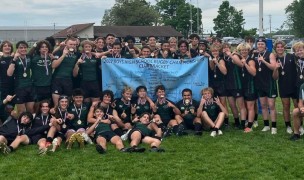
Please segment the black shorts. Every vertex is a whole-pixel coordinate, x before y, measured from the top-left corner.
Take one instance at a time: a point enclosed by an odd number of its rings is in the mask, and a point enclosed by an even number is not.
[[[138,129],[135,128],[131,130],[128,135],[128,140],[131,141],[131,137],[132,133],[136,131],[140,132],[141,136],[141,141],[144,137],[148,136],[144,134]]]
[[[4,100],[7,96],[8,95],[14,95],[15,93],[14,94],[14,89],[13,88],[9,88],[1,87],[0,90],[0,96],[1,100]]]
[[[53,78],[52,85],[52,93],[55,94],[60,95],[64,94],[68,96],[71,96],[72,94],[73,87],[73,83],[71,79],[67,79],[55,78],[54,80]]]
[[[226,89],[226,96],[229,97],[235,97],[233,98],[243,97],[243,91],[238,89],[228,89],[230,90]]]
[[[30,87],[26,87],[21,89],[17,89],[15,90],[16,96],[14,99],[15,99],[15,103],[17,104],[21,104],[29,102],[34,102],[34,98],[35,94],[34,89],[31,85]]]
[[[244,92],[244,100],[247,101],[255,101],[257,98],[257,94],[256,93],[252,93]]]
[[[265,91],[267,90],[257,90],[257,93],[258,97],[262,97],[275,98],[278,96],[277,93],[277,91],[273,89],[274,90]]]
[[[196,117],[190,118],[185,118],[184,116],[183,121],[184,119],[184,124],[187,129],[191,129],[194,130],[194,126],[193,122],[195,118]]]
[[[298,99],[298,97],[299,97],[297,92],[299,91],[295,89],[295,91],[291,93],[289,93],[282,91],[279,92],[280,96],[280,98],[287,98]]]
[[[38,102],[39,102],[46,99],[48,100],[51,99],[51,87],[49,86],[36,86],[35,89],[35,93],[36,93],[35,97],[35,101]]]
[[[83,81],[82,83],[81,81],[80,88],[84,91],[85,95],[84,97],[87,98],[96,98],[100,97],[100,93],[99,88],[100,90],[98,83],[98,81]]]
[[[119,136],[117,135],[112,131],[107,131],[105,132],[99,133],[96,135],[96,139],[100,136],[106,139],[107,143],[108,142],[115,136]]]
[[[30,141],[29,145],[30,144],[37,144],[38,142],[41,138],[45,138],[46,139],[47,138],[46,135],[39,134],[37,135],[31,136],[29,137]]]
[[[224,82],[221,84],[214,84],[212,87],[214,91],[214,97],[220,96],[218,97],[223,97],[227,96],[226,89],[224,83]]]

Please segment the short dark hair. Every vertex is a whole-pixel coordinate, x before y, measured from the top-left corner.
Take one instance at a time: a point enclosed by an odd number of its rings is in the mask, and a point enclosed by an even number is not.
[[[17,42],[16,46],[17,50],[20,45],[25,45],[28,49],[28,43],[25,41],[21,41]]]
[[[183,96],[184,92],[190,92],[191,96],[192,94],[192,90],[188,88],[186,88],[182,90],[182,94]]]
[[[113,48],[115,45],[119,45],[121,49],[122,47],[122,46],[120,42],[114,42],[112,45]]]
[[[111,102],[114,98],[114,95],[112,91],[110,90],[106,90],[102,91],[101,95],[101,99],[106,95],[110,96],[111,98]]]
[[[187,41],[183,39],[181,39],[178,43],[178,49],[182,44],[186,44],[187,49],[189,49],[189,45],[188,41]]]
[[[155,87],[155,94],[156,94],[158,90],[164,90],[165,92],[165,88],[164,85],[159,85]]]
[[[73,90],[72,95],[73,96],[84,96],[84,93],[82,89],[78,88],[77,88]]]
[[[35,48],[36,54],[39,54],[40,56],[40,51],[39,51],[43,44],[47,44],[46,45],[48,49],[50,54],[52,52],[52,48],[50,44],[47,40],[42,40],[37,43],[37,47]]]
[[[52,48],[56,45],[55,38],[52,36],[48,37],[47,36],[45,40],[49,42],[52,47]]]
[[[130,40],[134,43],[135,43],[135,38],[133,36],[129,35],[128,35],[124,38],[124,42],[126,42]]]
[[[198,38],[196,39],[200,40],[200,37],[196,34],[192,34],[189,36],[189,40],[190,39]]]
[[[18,120],[20,121],[23,116],[27,116],[30,120],[31,122],[33,120],[33,116],[32,113],[28,112],[23,112],[19,115]]]
[[[144,89],[146,92],[147,90],[146,86],[141,85],[137,87],[136,90],[136,91],[138,94],[139,90]]]
[[[106,37],[110,36],[116,37],[114,34],[110,33],[108,34],[107,34],[105,38],[108,38]]]

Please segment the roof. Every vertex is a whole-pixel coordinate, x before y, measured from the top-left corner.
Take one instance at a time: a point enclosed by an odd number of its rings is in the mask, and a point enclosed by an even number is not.
[[[89,27],[94,25],[96,23],[88,23],[84,24],[76,24],[68,27],[64,29],[53,35],[54,38],[66,38],[68,34],[69,35],[75,35],[79,32]]]
[[[175,36],[176,37],[183,37],[183,35],[170,26],[95,26],[94,29],[94,35],[100,37],[104,37],[109,33],[113,34],[117,37],[125,37],[126,35],[130,35],[136,37],[146,37],[150,36],[165,37]]]

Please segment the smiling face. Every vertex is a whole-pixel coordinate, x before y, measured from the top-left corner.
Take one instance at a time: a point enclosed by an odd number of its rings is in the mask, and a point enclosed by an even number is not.
[[[144,116],[143,114],[141,118],[140,116],[140,122],[143,124],[149,124],[150,120],[150,118],[148,114],[144,114]]]
[[[40,107],[40,112],[41,110],[42,115],[47,115],[49,112],[50,108],[48,103],[44,102],[45,103],[42,103]]]

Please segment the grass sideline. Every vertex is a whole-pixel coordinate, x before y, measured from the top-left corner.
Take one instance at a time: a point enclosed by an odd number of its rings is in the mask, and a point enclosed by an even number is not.
[[[210,132],[204,132],[202,137],[197,137],[193,135],[182,137],[169,137],[163,141],[162,146],[167,151],[164,153],[158,153],[146,152],[141,154],[129,153],[122,153],[117,151],[114,146],[109,144],[107,153],[103,155],[98,154],[95,150],[95,146],[91,145],[87,145],[85,149],[81,150],[74,148],[68,152],[63,146],[56,152],[42,157],[37,155],[37,147],[33,145],[20,148],[7,156],[0,154],[0,179],[95,179],[99,178],[106,179],[303,179],[304,177],[302,170],[304,166],[301,154],[304,148],[304,144],[302,139],[294,143],[287,139],[291,136],[285,132],[285,126],[282,118],[282,114],[278,112],[278,135],[272,135],[268,132],[261,132],[263,123],[259,115],[259,127],[251,133],[247,134],[240,130],[235,130],[231,128],[223,131],[224,135],[214,138],[210,137]],[[282,111],[279,97],[277,101],[278,110]],[[234,119],[230,118],[231,123]]]

